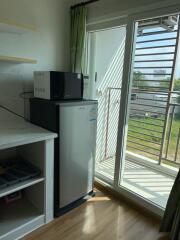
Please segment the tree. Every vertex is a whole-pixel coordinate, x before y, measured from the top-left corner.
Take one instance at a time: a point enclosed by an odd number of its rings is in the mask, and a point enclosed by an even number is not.
[[[180,77],[178,80],[177,78],[174,82],[174,91],[180,91]]]
[[[133,76],[133,86],[136,87],[142,87],[140,86],[145,87],[143,86],[148,86],[145,75],[143,73],[139,71],[134,71]]]
[[[180,96],[178,96],[177,100],[177,104],[178,102],[180,105]]]
[[[175,118],[179,120],[180,120],[180,112],[178,112],[175,114]],[[178,96],[177,99],[177,103],[180,104],[180,96]]]
[[[176,91],[180,91],[180,77],[179,79],[175,79],[174,82],[174,86],[173,90]],[[168,82],[160,82],[160,86],[166,88],[168,88],[170,84],[170,78],[166,78],[168,79],[164,80]]]
[[[159,83],[160,81],[160,87],[165,88],[167,88],[168,89],[170,85],[170,78],[165,78],[167,79],[162,79],[162,82],[160,79]]]

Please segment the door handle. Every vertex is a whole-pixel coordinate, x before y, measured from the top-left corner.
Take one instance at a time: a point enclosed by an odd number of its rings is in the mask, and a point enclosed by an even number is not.
[[[95,72],[95,84],[97,81],[97,72]]]

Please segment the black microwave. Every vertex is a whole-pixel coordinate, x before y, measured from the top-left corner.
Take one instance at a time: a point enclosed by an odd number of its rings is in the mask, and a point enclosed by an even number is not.
[[[83,97],[83,75],[79,73],[62,72],[56,71],[35,71],[34,74],[34,97],[43,99],[54,100],[63,100],[78,99],[82,99]]]

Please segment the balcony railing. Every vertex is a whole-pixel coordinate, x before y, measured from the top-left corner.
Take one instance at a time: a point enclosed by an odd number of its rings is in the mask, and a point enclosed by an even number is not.
[[[176,103],[170,103],[169,108],[170,108],[170,112],[169,116],[167,129],[165,146],[164,151],[164,155],[163,153],[162,159],[169,162],[173,162],[177,164],[180,164],[180,148],[179,150],[180,142],[180,104]]]
[[[180,166],[180,148],[179,150],[180,142],[180,104],[176,103],[170,103],[168,106],[168,111],[166,111],[167,101],[168,96],[165,92],[161,95],[160,93],[158,94],[151,91],[145,93],[137,90],[132,91],[131,100],[130,114],[128,123],[129,127],[128,129],[127,148],[128,151],[135,153],[141,156],[147,157],[151,159],[156,160],[159,164],[164,163],[170,165]],[[108,88],[107,95],[107,99],[108,105],[107,110],[105,154],[105,159],[115,156],[115,148],[117,137],[117,128],[119,117],[119,108],[120,96],[121,88]],[[176,98],[171,98],[174,102],[178,97],[176,91]],[[162,140],[163,136],[165,137],[165,141]],[[168,117],[166,116],[166,112],[168,112]],[[166,125],[164,124],[167,117]]]

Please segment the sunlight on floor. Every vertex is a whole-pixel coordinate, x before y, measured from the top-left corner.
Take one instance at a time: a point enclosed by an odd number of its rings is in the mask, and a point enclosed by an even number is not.
[[[130,161],[126,161],[124,176],[122,184],[122,186],[138,194],[154,203],[159,206],[165,208],[167,203],[168,197],[174,182],[174,178],[171,177],[163,174],[148,167],[137,164]],[[96,165],[96,171],[107,178],[111,180],[115,179],[114,178],[114,160],[115,159],[111,158]]]
[[[108,197],[94,197],[90,199],[89,198],[88,202],[97,202],[106,201],[110,201],[110,198]]]

